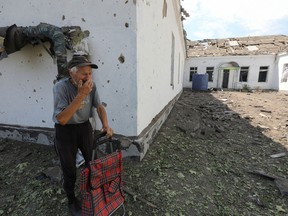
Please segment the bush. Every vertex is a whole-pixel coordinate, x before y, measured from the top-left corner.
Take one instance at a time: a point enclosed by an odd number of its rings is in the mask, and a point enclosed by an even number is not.
[[[242,91],[246,92],[250,91],[250,87],[246,84],[245,83],[242,87]]]

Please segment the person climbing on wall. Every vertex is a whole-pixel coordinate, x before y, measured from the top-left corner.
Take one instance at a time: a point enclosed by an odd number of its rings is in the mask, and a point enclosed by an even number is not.
[[[55,122],[55,146],[59,155],[64,180],[63,187],[66,193],[68,200],[68,207],[71,215],[81,215],[81,202],[76,198],[74,189],[76,180],[76,155],[79,148],[84,156],[86,167],[91,160],[92,154],[93,130],[89,120],[92,115],[93,108],[95,108],[102,124],[102,131],[106,132],[108,137],[113,136],[113,130],[109,127],[106,112],[104,107],[100,101],[95,83],[92,80],[92,69],[96,69],[99,67],[92,63],[84,56],[73,56],[67,67],[70,76],[62,79],[54,85],[53,91],[54,101],[53,121]]]

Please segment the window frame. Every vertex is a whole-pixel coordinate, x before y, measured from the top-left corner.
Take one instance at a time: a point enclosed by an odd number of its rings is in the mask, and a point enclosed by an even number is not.
[[[213,80],[214,71],[214,67],[206,67],[206,72],[208,75],[208,82],[213,82],[214,78]]]
[[[267,82],[267,79],[269,70],[269,66],[260,66],[259,69],[258,78],[258,82]],[[264,73],[266,73],[265,76],[265,81],[262,81],[262,79],[259,79],[263,76],[259,75]]]
[[[249,70],[250,69],[249,66],[242,66],[241,68],[240,66],[239,77],[239,82],[248,82]],[[243,78],[243,75],[240,74],[244,74],[242,73],[247,73],[246,77],[246,81],[240,78]]]
[[[195,74],[196,73],[197,75],[198,67],[190,67],[189,81],[190,82],[194,81],[193,80],[193,74]]]

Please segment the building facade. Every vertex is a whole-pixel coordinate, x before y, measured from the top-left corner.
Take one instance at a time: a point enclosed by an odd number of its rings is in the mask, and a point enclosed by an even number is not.
[[[5,27],[14,24],[18,26],[33,26],[43,22],[52,24],[56,26],[80,26],[82,30],[90,31],[88,42],[91,61],[97,64],[100,69],[94,70],[93,78],[96,83],[101,100],[106,106],[110,125],[116,133],[138,141],[139,145],[131,150],[135,156],[143,157],[149,146],[149,141],[143,137],[152,138],[163,122],[161,115],[167,113],[183,89],[183,73],[186,54],[186,50],[181,17],[181,8],[180,1],[168,0],[155,1],[149,0],[132,0],[98,1],[89,0],[82,2],[74,0],[68,2],[63,0],[41,2],[34,0],[23,2],[12,0],[8,2],[2,2],[1,23]],[[1,100],[0,117],[1,130],[0,136],[27,141],[35,141],[39,143],[52,144],[53,140],[46,132],[53,131],[54,124],[52,120],[53,103],[52,90],[57,71],[56,65],[42,46],[27,45],[18,52],[12,54],[0,61],[0,96]],[[96,129],[100,127],[99,120],[96,119]],[[32,130],[38,132],[28,134],[27,130]],[[25,10],[26,16],[22,15]]]
[[[208,40],[199,42],[188,42],[189,49],[184,72],[184,87],[191,88],[192,86],[192,78],[194,73],[202,74],[207,73],[208,75],[208,88],[231,89],[241,89],[245,88],[256,89],[288,90],[287,75],[287,52],[288,37],[280,35],[282,36],[272,36],[252,37],[212,40]]]

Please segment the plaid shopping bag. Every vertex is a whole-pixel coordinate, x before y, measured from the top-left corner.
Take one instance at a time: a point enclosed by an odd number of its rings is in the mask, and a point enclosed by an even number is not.
[[[90,162],[90,165],[81,172],[80,181],[80,190],[82,198],[82,216],[105,216],[110,215],[120,207],[124,202],[124,195],[122,185],[122,175],[121,173],[123,169],[122,160],[122,155],[121,151],[116,151],[106,156]]]

